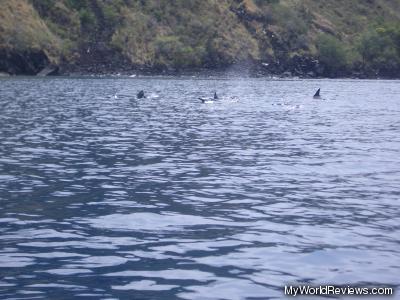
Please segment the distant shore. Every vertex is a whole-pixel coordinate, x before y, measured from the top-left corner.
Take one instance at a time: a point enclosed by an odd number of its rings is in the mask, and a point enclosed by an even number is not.
[[[337,68],[334,71],[316,57],[304,55],[295,55],[289,58],[276,59],[268,61],[255,60],[239,61],[233,61],[228,64],[211,63],[197,67],[193,67],[185,65],[168,66],[148,65],[135,65],[127,59],[119,55],[93,55],[87,58],[82,52],[79,60],[73,62],[67,61],[51,62],[43,51],[36,52],[10,52],[0,56],[0,77],[16,75],[60,76],[98,76],[119,75],[128,76],[135,75],[158,76],[166,75],[171,76],[224,76],[228,74],[232,76],[294,78],[346,78],[369,79],[400,79],[400,70],[394,68],[383,71],[375,70],[359,64],[348,67]]]
[[[134,66],[127,64],[119,64],[112,66],[109,64],[85,65],[61,65],[58,70],[57,74],[67,76],[72,75],[76,76],[89,75],[99,76],[112,75],[132,76],[133,75],[158,76],[166,75],[167,76],[219,76],[258,77],[297,78],[343,78],[366,79],[400,79],[400,72],[396,74],[380,74],[371,70],[367,71],[360,68],[356,68],[352,70],[342,70],[335,73],[329,73],[326,69],[317,59],[311,57],[295,56],[288,61],[282,62],[277,61],[271,62],[265,62],[259,61],[255,62],[235,63],[224,67],[218,66],[212,66],[196,68],[187,67],[183,68],[178,67],[174,68],[163,68],[140,66]]]
[[[334,73],[330,72],[316,58],[304,56],[295,56],[288,60],[268,62],[258,61],[235,62],[230,65],[222,66],[213,65],[202,67],[165,67],[143,66],[133,65],[126,61],[117,59],[111,62],[108,60],[105,62],[93,63],[82,61],[78,63],[67,63],[51,64],[47,59],[37,60],[33,59],[29,56],[14,57],[21,63],[17,64],[17,60],[11,61],[3,58],[0,70],[0,78],[16,75],[29,76],[102,76],[123,76],[127,77],[142,76],[199,76],[203,77],[218,76],[246,77],[289,78],[303,78],[307,79],[332,78],[373,79],[400,79],[400,72],[382,73],[371,70],[365,70],[359,66],[352,69],[344,69]]]
[[[219,77],[258,78],[281,79],[337,79],[384,80],[399,80],[400,77],[384,76],[365,74],[349,74],[338,76],[322,76],[306,74],[292,74],[291,72],[275,73],[262,73],[254,72],[251,70],[218,70],[203,69],[189,70],[165,70],[161,71],[137,69],[132,69],[128,71],[124,70],[112,70],[101,72],[79,71],[57,71],[56,73],[43,75],[37,74],[9,74],[5,72],[0,72],[0,78],[10,78],[20,76],[43,77],[118,77],[125,78],[169,76],[186,77],[201,77],[205,78],[210,77]]]

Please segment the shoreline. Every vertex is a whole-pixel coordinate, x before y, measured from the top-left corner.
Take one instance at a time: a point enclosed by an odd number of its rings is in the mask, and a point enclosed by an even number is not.
[[[21,74],[13,75],[4,73],[0,75],[0,79],[25,78],[37,79],[50,78],[61,78],[65,79],[70,78],[95,79],[129,79],[152,78],[182,78],[205,79],[224,79],[222,78],[231,79],[255,79],[278,80],[285,80],[289,81],[294,80],[351,80],[368,81],[372,80],[393,81],[400,80],[400,77],[353,77],[349,76],[331,77],[320,77],[300,76],[272,75],[254,75],[225,72],[196,72],[162,73],[143,73],[139,72],[135,73],[110,72],[112,73],[63,73],[55,75],[48,75],[44,76],[27,74]]]
[[[315,80],[328,79],[378,80],[400,80],[400,74],[396,76],[378,74],[378,72],[371,72],[356,70],[350,70],[337,73],[333,75],[318,69],[308,67],[300,70],[294,65],[288,64],[284,67],[277,69],[273,64],[257,63],[253,63],[247,64],[235,64],[223,67],[175,68],[159,68],[142,66],[122,65],[117,63],[112,67],[109,65],[99,64],[95,65],[63,64],[56,65],[52,64],[43,65],[34,72],[23,72],[13,74],[4,70],[0,70],[0,78],[21,77],[58,77],[105,78],[168,77],[218,78],[262,78],[274,80],[317,79]]]
[[[58,64],[53,64],[48,61],[37,62],[35,68],[17,71],[12,68],[0,68],[0,78],[5,78],[13,76],[62,77],[151,77],[200,77],[204,78],[211,77],[252,78],[285,79],[362,79],[378,80],[400,80],[400,71],[383,73],[376,70],[366,70],[359,68],[344,69],[340,71],[332,73],[327,71],[325,67],[316,59],[304,57],[297,57],[285,63],[274,62],[268,63],[260,61],[244,62],[237,62],[230,65],[220,66],[215,65],[199,67],[162,67],[134,65],[127,63],[123,64],[117,60],[113,63],[101,63],[95,64],[75,63],[71,64],[66,62]]]

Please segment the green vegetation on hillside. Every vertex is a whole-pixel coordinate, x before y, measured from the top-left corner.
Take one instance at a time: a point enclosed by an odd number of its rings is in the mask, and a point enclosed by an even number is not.
[[[20,73],[26,69],[14,65],[18,57],[28,56],[27,60],[32,59],[31,53],[40,53],[41,62],[30,68],[31,72],[45,64],[56,64],[72,69],[80,66],[101,65],[109,70],[121,68],[145,68],[155,70],[174,69],[181,70],[193,68],[219,68],[239,64],[247,65],[267,62],[269,67],[262,71],[274,73],[288,71],[298,74],[309,72],[325,76],[345,76],[353,72],[370,75],[399,76],[400,64],[400,0],[246,0],[31,0],[2,0],[2,9],[0,13],[0,55],[0,71]]]

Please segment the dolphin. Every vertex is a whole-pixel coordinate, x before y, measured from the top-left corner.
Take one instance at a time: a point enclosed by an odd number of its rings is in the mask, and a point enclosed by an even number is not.
[[[139,99],[146,98],[145,94],[143,90],[142,90],[138,92],[137,97]]]
[[[321,89],[319,88],[313,97],[315,99],[320,99],[321,98],[320,93]]]
[[[215,102],[216,101],[212,98],[205,98],[201,97],[198,99],[202,101],[202,103],[206,104],[210,104]]]
[[[213,103],[217,100],[219,99],[219,98],[216,92],[214,92],[214,96],[209,98],[202,97],[198,97],[200,98],[198,99],[202,101],[202,103]]]

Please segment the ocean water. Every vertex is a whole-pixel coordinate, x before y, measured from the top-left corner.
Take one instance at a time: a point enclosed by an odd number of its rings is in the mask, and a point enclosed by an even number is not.
[[[230,79],[226,78],[148,78],[81,79],[77,78],[13,78],[0,80],[0,299],[285,299],[283,286],[300,284],[321,285],[400,286],[400,81]],[[223,100],[210,104],[202,104],[197,97],[211,96],[216,89]],[[135,94],[143,88],[149,96],[137,101]],[[321,88],[323,99],[312,99],[316,88]]]

